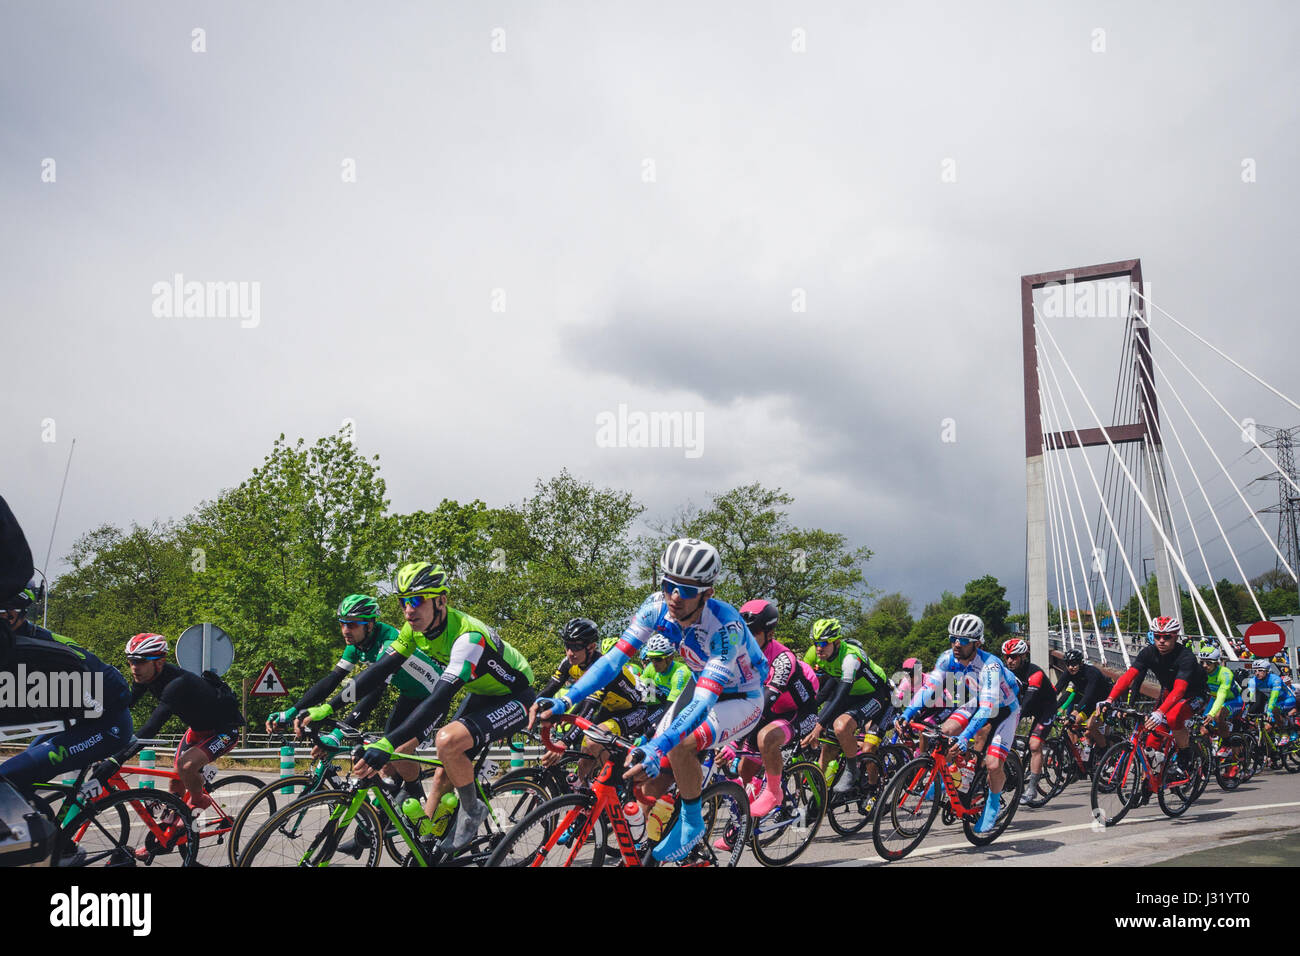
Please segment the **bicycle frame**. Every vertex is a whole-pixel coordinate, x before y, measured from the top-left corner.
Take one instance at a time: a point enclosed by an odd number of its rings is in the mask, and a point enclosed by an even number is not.
[[[134,789],[127,786],[117,773],[93,796],[83,803],[82,792],[91,766],[83,768],[72,785],[49,782],[42,785],[47,789],[63,794],[63,802],[53,817],[58,821],[61,832],[69,830],[71,824],[83,809],[107,796],[110,791],[126,791]],[[176,837],[176,826],[162,824],[133,800],[132,806],[140,820],[159,843],[168,846]],[[79,842],[90,825],[88,821],[70,835],[73,842]],[[183,845],[183,838],[176,845]]]
[[[645,865],[638,854],[621,802],[617,788],[623,779],[623,768],[611,755],[593,780],[592,787],[595,803],[591,808],[577,807],[570,811],[547,839],[544,849],[549,853],[567,831],[578,824],[578,814],[584,814],[586,818],[577,833],[571,835],[573,845],[565,865],[572,863],[601,816],[608,820],[617,840],[620,855],[625,866],[636,867]],[[589,734],[598,733],[607,737],[609,742],[630,745],[631,741],[626,741],[600,728],[584,718],[566,716],[557,717],[557,722],[566,721],[573,723]],[[553,752],[565,749],[552,743],[548,725],[542,725],[543,744]],[[633,786],[634,797],[641,799],[638,789]],[[704,787],[710,774],[706,773]]]
[[[1162,727],[1148,728],[1141,722],[1131,733],[1128,739],[1129,745],[1129,754],[1122,767],[1116,768],[1122,779],[1127,779],[1130,771],[1133,767],[1134,759],[1138,764],[1138,771],[1142,774],[1147,785],[1154,794],[1160,787],[1160,773],[1152,768],[1146,753],[1146,737],[1153,734],[1160,742],[1160,752],[1167,762],[1174,745],[1174,735]],[[1114,783],[1114,776],[1107,782]]]
[[[930,786],[934,786],[937,778],[954,813],[959,819],[982,813],[982,808],[967,807],[962,799],[952,771],[959,768],[949,763],[944,743],[950,739],[924,725],[913,722],[911,726],[922,738],[922,752],[930,755],[934,762],[920,792],[925,794]],[[968,753],[960,766],[963,772],[975,773],[976,753]],[[908,786],[908,792],[914,792],[920,778]]]

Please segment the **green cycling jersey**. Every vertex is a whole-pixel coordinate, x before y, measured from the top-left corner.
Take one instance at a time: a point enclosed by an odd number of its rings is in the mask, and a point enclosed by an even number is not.
[[[405,661],[390,682],[400,695],[422,699],[429,695],[441,674],[444,667],[417,649]],[[347,645],[336,667],[350,673],[358,664],[371,664],[380,660],[399,637],[398,630],[383,622],[376,622],[371,641],[363,648],[358,645]]]
[[[671,667],[662,674],[649,662],[644,663],[637,683],[642,692],[642,698],[654,708],[664,703],[671,704],[677,701],[691,681],[692,675],[690,670],[681,660],[674,660]]]
[[[852,697],[873,695],[889,689],[888,675],[872,660],[862,646],[848,639],[843,639],[838,642],[835,656],[828,660],[820,659],[815,646],[808,648],[803,660],[812,666],[819,675],[853,682],[849,692]]]
[[[445,628],[432,640],[406,623],[391,646],[396,654],[409,655],[418,650],[442,665],[448,676],[463,683],[467,692],[488,696],[506,696],[513,693],[512,689],[492,674],[493,665],[507,667],[523,675],[527,683],[532,683],[534,676],[527,659],[485,624],[468,614],[448,607]],[[481,660],[485,673],[474,676]],[[507,681],[513,676],[503,671]]]

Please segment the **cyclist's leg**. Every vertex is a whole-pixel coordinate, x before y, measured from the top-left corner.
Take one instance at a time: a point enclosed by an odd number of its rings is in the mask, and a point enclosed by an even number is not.
[[[0,764],[0,773],[26,795],[30,795],[32,785],[82,768],[120,752],[130,740],[133,728],[129,710],[123,710],[97,719],[79,723],[67,730],[37,738],[25,751]]]
[[[211,799],[206,795],[202,772],[203,768],[234,748],[238,742],[238,734],[236,730],[208,732],[196,732],[190,729],[179,744],[175,767],[178,779],[171,782],[170,788],[179,795],[178,787],[188,792],[190,804],[197,809],[205,809],[211,805]]]
[[[531,697],[492,697],[470,694],[467,698],[467,706],[461,708],[461,718],[439,729],[434,739],[448,780],[456,789],[460,799],[460,808],[453,840],[447,847],[453,851],[465,847],[474,836],[491,809],[478,797],[474,776],[473,759],[494,740],[508,737],[527,726]]]

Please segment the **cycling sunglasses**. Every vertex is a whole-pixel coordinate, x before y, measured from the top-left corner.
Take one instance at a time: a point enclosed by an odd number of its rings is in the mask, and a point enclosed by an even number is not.
[[[127,655],[126,660],[132,663],[153,661],[165,659],[165,655],[142,656],[140,655]]]
[[[338,623],[343,624],[358,624],[367,623],[367,619],[357,618],[341,618],[337,618]]]
[[[400,604],[404,607],[412,607],[417,608],[430,598],[426,595],[417,595],[409,597],[399,597]]]
[[[813,645],[818,648],[822,648],[830,645],[835,642],[832,640],[824,640],[814,640]]]
[[[692,600],[699,596],[706,588],[699,586],[694,586],[681,583],[665,577],[661,580],[661,588],[664,594],[671,597],[674,591],[682,598],[686,600]]]
[[[950,635],[949,640],[951,644],[957,644],[963,646],[978,642],[975,638]]]

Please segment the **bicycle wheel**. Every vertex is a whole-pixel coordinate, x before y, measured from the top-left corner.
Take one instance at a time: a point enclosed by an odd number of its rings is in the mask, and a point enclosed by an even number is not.
[[[1242,741],[1234,735],[1222,739],[1220,748],[1224,753],[1216,753],[1213,762],[1213,771],[1216,782],[1222,790],[1230,792],[1238,788],[1246,777],[1243,764],[1243,757],[1249,758],[1247,748],[1242,746]],[[1235,747],[1237,752],[1232,752]]]
[[[195,825],[199,832],[200,845],[196,860],[197,865],[209,867],[229,865],[229,844],[236,817],[253,796],[261,790],[264,782],[259,778],[248,775],[233,775],[220,778],[206,786],[206,791],[213,801],[209,807],[195,812]]]
[[[1111,746],[1103,755],[1094,773],[1090,796],[1094,820],[1106,827],[1118,823],[1137,802],[1145,777],[1139,760],[1133,752],[1128,741]]]
[[[78,841],[86,825],[84,823],[75,829],[60,826],[65,820],[69,822],[79,810],[74,806],[56,819],[55,815],[63,807],[65,799],[73,793],[69,786],[45,783],[33,785],[38,807],[43,804],[48,817],[56,822],[64,831],[64,839],[67,854],[74,852],[74,844]],[[119,843],[128,839],[129,827],[129,808],[119,804],[115,808],[116,820],[115,829],[107,813],[99,818],[98,825],[115,833],[115,838]]]
[[[883,785],[884,776],[879,759],[873,754],[859,754],[861,773],[859,786],[846,797],[837,797],[827,788],[827,818],[833,830],[842,835],[851,835],[860,831],[872,820]],[[847,762],[841,759],[839,769],[833,781],[828,782],[831,787],[848,771]],[[869,782],[869,768],[874,768],[875,784]]]
[[[1192,804],[1203,789],[1203,783],[1208,777],[1204,754],[1200,747],[1192,746],[1192,767],[1183,767],[1183,758],[1175,751],[1166,761],[1161,773],[1157,796],[1160,809],[1169,817],[1180,817]]]
[[[1282,752],[1283,766],[1287,773],[1295,773],[1300,772],[1300,739],[1300,731],[1293,728],[1291,732],[1291,740],[1281,748]]]
[[[784,866],[796,859],[812,842],[824,816],[826,805],[826,785],[819,767],[812,761],[797,761],[784,768],[782,780],[783,799],[781,805],[754,823],[752,848],[756,858],[765,866],[774,867]]]
[[[193,866],[199,843],[198,832],[192,821],[192,809],[172,793],[150,789],[134,789],[113,792],[82,810],[69,824],[67,830],[77,835],[76,843],[86,856],[75,865],[96,866],[134,866],[138,865]]]
[[[914,758],[915,754],[912,749],[900,744],[889,744],[879,748],[875,753],[881,764],[882,772],[881,782],[882,786],[904,765]]]
[[[935,773],[934,758],[927,755],[915,758],[900,768],[881,794],[878,809],[874,818],[872,836],[877,853],[884,859],[892,861],[906,857],[924,838],[936,816],[944,793],[943,784]]]
[[[227,860],[231,867],[238,865],[238,858],[244,847],[244,837],[252,835],[277,810],[307,793],[312,792],[320,778],[305,774],[281,778],[265,784],[247,800],[238,811],[226,840]]]
[[[1019,806],[1024,786],[1023,766],[1017,753],[1013,752],[1008,754],[1003,766],[1005,778],[1002,794],[1002,803],[993,827],[985,833],[976,833],[974,829],[980,818],[976,816],[963,816],[962,821],[963,833],[968,841],[976,846],[984,846],[991,843],[1007,829]],[[981,762],[975,773],[965,799],[969,808],[982,811],[987,798],[988,784],[987,770]]]
[[[1199,771],[1193,779],[1194,787],[1192,795],[1192,801],[1198,800],[1208,786],[1212,773],[1213,760],[1209,743],[1202,738],[1195,737],[1192,744],[1198,753]]]
[[[240,855],[238,867],[266,866],[273,867],[291,866],[374,867],[378,865],[383,839],[383,828],[377,812],[368,802],[362,801],[355,816],[346,824],[342,822],[356,795],[350,791],[324,791],[305,796],[275,812],[253,835]],[[338,852],[339,844],[354,836],[354,853]]]
[[[739,863],[746,846],[751,843],[753,834],[753,821],[750,813],[748,796],[738,783],[723,780],[712,783],[702,792],[700,800],[705,833],[686,858],[672,865],[685,866],[710,866],[733,867]],[[678,799],[672,816],[664,829],[665,834],[676,827],[682,804]]]
[[[538,867],[601,866],[605,860],[609,829],[603,815],[592,818],[596,800],[594,792],[566,794],[549,799],[523,817],[517,825],[507,833],[485,862],[484,866]]]

